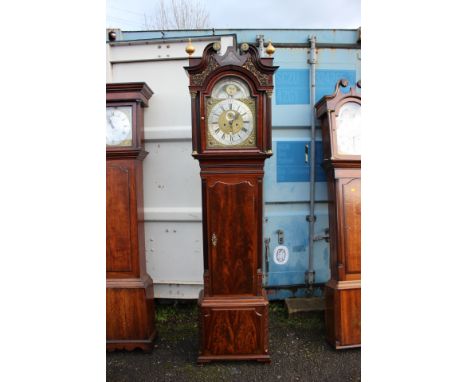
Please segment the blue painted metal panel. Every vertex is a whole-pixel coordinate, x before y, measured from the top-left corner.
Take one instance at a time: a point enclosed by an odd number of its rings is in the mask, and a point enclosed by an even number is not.
[[[311,141],[278,141],[276,148],[277,159],[276,164],[277,168],[276,173],[277,179],[277,183],[290,182],[310,182],[310,165],[305,160],[305,153],[306,147],[310,147]],[[315,141],[315,158],[314,162],[315,170],[315,182],[326,182],[326,175],[322,166],[323,162],[323,150],[322,141]]]
[[[305,160],[305,151],[310,143],[309,141],[304,142],[300,141],[279,141],[277,144],[277,183],[286,182],[308,182],[310,179],[310,165]]]
[[[307,49],[301,48],[278,48],[275,53],[275,65],[279,65],[280,67],[275,74],[274,79],[275,90],[273,96],[272,103],[273,125],[287,127],[306,126],[310,126],[311,122],[310,116],[311,112],[309,90],[309,74],[310,68],[307,62]],[[293,76],[298,73],[303,78],[303,84],[299,86],[296,85],[292,86],[286,81],[289,73]],[[286,72],[286,76],[281,74]]]
[[[315,283],[326,283],[330,278],[330,274],[329,257],[330,253],[329,248],[329,243],[324,240],[314,241],[313,254],[313,268],[315,272]],[[316,220],[314,226],[314,235],[316,236],[325,234],[325,229],[329,228],[328,205],[327,203],[316,203],[314,213]],[[326,185],[326,183],[316,183],[319,184]]]
[[[315,182],[325,182],[327,181],[327,177],[324,170],[322,166],[323,162],[323,148],[322,141],[315,141],[315,157],[314,164]]]
[[[323,162],[323,148],[322,141],[316,141],[315,144],[315,157],[314,164],[315,182],[326,182],[326,175],[324,170],[322,166]]]
[[[308,181],[292,182],[277,182],[277,162],[279,158],[278,149],[278,142],[273,141],[273,147],[274,155],[265,162],[264,193],[264,199],[266,203],[286,202],[290,201],[293,202],[297,202],[301,201],[306,202],[309,200],[310,186]],[[308,141],[301,140],[302,144],[302,156],[304,152],[304,146]]]
[[[308,53],[307,49],[301,48],[290,48],[278,47],[275,52],[274,57],[275,66],[276,65],[280,66],[276,73],[279,71],[290,68],[291,69],[309,69],[310,67],[307,61],[308,57]]]
[[[310,70],[308,69],[279,69],[276,73],[275,84],[276,104],[281,105],[304,104],[310,104],[309,74]]]
[[[264,199],[265,203],[288,202],[308,202],[310,199],[310,185],[308,180],[304,181],[294,181],[296,182],[287,181],[277,182],[278,177],[277,172],[278,168],[277,163],[279,155],[277,148],[277,142],[273,141],[273,147],[274,155],[265,162],[264,193]],[[320,167],[319,177],[316,181],[315,188],[315,200],[328,200],[328,194],[326,182],[321,180],[324,179],[323,169]],[[304,151],[304,146],[309,143],[309,141],[301,140],[302,144],[302,154]]]
[[[323,96],[333,94],[336,84],[339,79],[344,78],[349,81],[350,85],[354,85],[356,82],[356,74],[354,70],[337,70],[317,69],[316,72],[316,101],[320,100]],[[341,88],[341,92],[345,93],[349,91],[350,87],[345,88]]]
[[[267,285],[271,286],[280,285],[291,285],[304,284],[305,278],[305,270],[308,264],[308,224],[306,217],[309,212],[308,204],[297,204],[293,205],[272,205],[265,214],[266,221],[264,235],[270,239],[268,258],[269,262],[268,277]],[[289,253],[289,258],[286,264],[275,264],[273,257],[274,250],[279,244],[277,230],[283,231],[284,241],[282,245],[287,246]]]

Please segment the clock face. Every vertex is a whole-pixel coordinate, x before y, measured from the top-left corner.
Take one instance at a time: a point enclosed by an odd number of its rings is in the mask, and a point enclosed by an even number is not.
[[[222,145],[228,146],[235,145],[239,145],[246,142],[251,135],[254,127],[254,121],[252,113],[249,107],[244,102],[233,99],[226,99],[216,103],[211,110],[208,119],[208,127],[210,135],[217,142]]]
[[[132,146],[132,106],[124,106],[122,107],[107,107],[106,118],[107,116],[106,141],[106,146]]]
[[[241,147],[255,147],[256,143],[255,108],[255,100],[250,95],[250,91],[247,85],[237,78],[228,78],[219,82],[213,89],[211,96],[207,100],[207,143],[208,147],[236,148]]]
[[[361,107],[358,103],[352,102],[348,102],[342,106],[336,119],[336,134],[338,154],[341,155],[361,155]]]

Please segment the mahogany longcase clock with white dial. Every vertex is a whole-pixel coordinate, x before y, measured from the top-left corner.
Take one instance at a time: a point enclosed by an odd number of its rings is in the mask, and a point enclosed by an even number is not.
[[[341,92],[340,87],[348,86],[347,80],[340,80],[337,84],[333,95],[324,97],[316,104],[317,116],[321,122],[324,156],[324,166],[326,170],[330,202],[329,206],[330,258],[331,278],[325,287],[326,310],[325,308],[326,336],[329,343],[337,349],[359,347],[361,342],[361,183],[361,98],[355,86],[347,93]],[[360,89],[360,81],[356,85]]]
[[[204,260],[204,288],[199,298],[200,338],[199,363],[221,360],[254,360],[262,362],[270,362],[268,343],[268,301],[262,286],[261,263],[262,259],[263,169],[265,159],[271,156],[271,97],[273,89],[273,75],[277,67],[273,66],[273,58],[260,58],[257,49],[253,45],[242,44],[239,54],[234,47],[229,47],[224,55],[218,54],[220,43],[213,43],[206,47],[201,58],[190,58],[190,65],[185,68],[189,76],[192,105],[192,133],[193,157],[199,160],[201,170]]]
[[[111,83],[106,86],[107,93],[106,126],[106,259],[106,294],[107,310],[106,320],[107,350],[123,349],[130,350],[138,348],[148,351],[153,350],[156,333],[155,327],[153,282],[146,270],[144,237],[143,200],[143,175],[142,162],[147,155],[143,142],[143,107],[147,107],[153,92],[145,83]]]

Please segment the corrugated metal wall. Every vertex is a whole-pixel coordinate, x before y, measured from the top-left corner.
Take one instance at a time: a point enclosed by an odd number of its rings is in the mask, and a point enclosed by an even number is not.
[[[275,90],[273,98],[273,146],[274,156],[265,162],[265,201],[264,212],[265,266],[268,271],[265,281],[271,299],[280,299],[293,295],[303,295],[307,292],[305,281],[309,260],[309,224],[306,218],[310,213],[310,172],[306,149],[311,143],[310,135],[311,117],[310,93],[309,36],[317,36],[316,99],[332,92],[338,78],[346,77],[353,83],[360,78],[360,49],[356,44],[357,30],[216,30],[214,36],[208,31],[165,31],[164,41],[160,32],[122,32],[122,42],[111,43],[108,52],[109,66],[108,81],[118,82],[131,81],[146,81],[155,92],[145,113],[145,132],[148,155],[144,162],[145,226],[148,271],[155,283],[155,296],[166,298],[196,298],[202,286],[202,245],[200,184],[198,163],[191,157],[190,102],[187,77],[182,67],[189,64],[184,49],[187,37],[195,38],[196,56],[201,54],[205,45],[214,41],[221,41],[223,50],[234,42],[256,43],[257,35],[263,35],[266,41],[271,40],[276,47],[275,64],[281,66],[275,76]],[[320,129],[318,127],[315,145],[315,235],[321,235],[328,226],[327,192],[324,174],[320,166],[322,153]],[[329,278],[329,250],[327,241],[321,240],[313,242],[315,282],[324,284]],[[276,246],[280,253],[285,246],[289,255],[287,259],[273,256]]]

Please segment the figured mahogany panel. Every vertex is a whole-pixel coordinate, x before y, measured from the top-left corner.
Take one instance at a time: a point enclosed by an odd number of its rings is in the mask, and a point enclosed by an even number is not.
[[[348,346],[362,343],[361,342],[361,288],[357,289],[349,289],[337,291],[339,295],[340,313],[341,318],[340,325],[341,332],[339,336],[339,346]]]
[[[208,224],[208,245],[210,257],[212,281],[211,295],[246,294],[254,294],[256,289],[254,282],[257,269],[257,216],[258,212],[256,198],[258,193],[252,181],[240,181],[233,179],[232,181],[228,180],[217,181],[207,187],[207,203],[210,207],[207,212]]]
[[[131,215],[131,168],[117,163],[108,162],[107,167],[106,198],[107,202],[106,211],[106,263],[108,272],[132,272],[132,254]]]
[[[344,240],[345,262],[345,266],[346,274],[361,272],[361,191],[360,178],[350,179],[343,180],[342,189],[343,220],[344,230]]]
[[[213,355],[228,355],[235,354],[237,355],[262,353],[263,335],[262,324],[264,308],[241,308],[237,307],[233,309],[209,309],[204,316],[205,338],[205,345],[204,350]]]
[[[144,288],[107,288],[106,305],[107,310],[106,321],[106,330],[107,338],[115,340],[132,340],[145,339],[150,337],[154,330],[154,299],[148,297]]]

